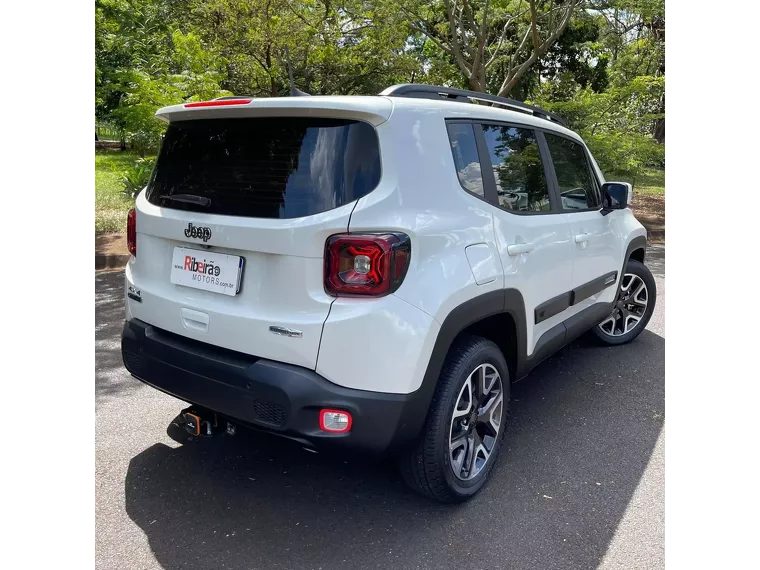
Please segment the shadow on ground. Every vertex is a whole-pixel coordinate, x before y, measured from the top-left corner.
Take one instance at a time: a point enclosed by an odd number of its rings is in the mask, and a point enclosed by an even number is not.
[[[132,379],[130,375],[125,373],[120,350],[120,335],[124,320],[124,271],[102,272],[95,274],[95,383],[96,406],[105,399],[140,388],[140,384]]]
[[[188,442],[176,449],[158,443],[131,459],[125,482],[126,507],[129,517],[145,532],[156,560],[165,568],[499,568],[595,568],[601,560],[647,464],[664,422],[664,338],[646,330],[633,344],[615,348],[595,346],[587,340],[578,341],[541,365],[529,378],[513,387],[511,415],[503,455],[482,493],[464,506],[446,506],[430,503],[409,492],[390,465],[310,454],[287,442],[249,434]]]

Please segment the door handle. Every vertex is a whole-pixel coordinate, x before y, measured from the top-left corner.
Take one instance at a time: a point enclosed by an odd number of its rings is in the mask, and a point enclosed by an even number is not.
[[[507,251],[510,256],[515,256],[530,252],[534,249],[534,245],[530,243],[521,243],[507,246]]]
[[[574,236],[574,241],[579,244],[587,242],[591,234],[587,233],[582,233]]]

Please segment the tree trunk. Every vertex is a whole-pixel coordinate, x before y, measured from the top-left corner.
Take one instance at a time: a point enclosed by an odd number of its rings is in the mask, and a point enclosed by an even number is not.
[[[469,86],[471,90],[479,92],[485,92],[486,90],[485,80],[484,78],[485,74],[484,70],[482,73],[473,71],[468,80]]]
[[[654,136],[658,143],[663,144],[665,143],[665,117],[657,120],[655,125]]]
[[[268,44],[266,51],[266,59],[267,71],[269,75],[270,83],[270,97],[277,97],[278,94],[277,89],[277,84],[275,78],[272,73],[271,44]]]

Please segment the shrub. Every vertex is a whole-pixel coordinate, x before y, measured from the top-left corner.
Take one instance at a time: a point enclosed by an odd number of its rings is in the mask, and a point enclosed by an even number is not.
[[[124,172],[121,181],[124,188],[123,192],[132,199],[135,199],[137,195],[147,184],[150,178],[155,161],[155,158],[141,158],[136,161],[134,165]]]
[[[160,134],[153,131],[147,131],[141,130],[131,135],[129,139],[130,148],[138,153],[142,158],[149,154],[154,154],[157,152],[160,141]]]

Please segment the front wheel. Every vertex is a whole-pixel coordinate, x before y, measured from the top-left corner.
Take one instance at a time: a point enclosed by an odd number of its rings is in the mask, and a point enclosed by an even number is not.
[[[449,352],[431,404],[424,430],[416,446],[400,458],[401,471],[407,483],[418,492],[430,498],[443,502],[461,502],[471,497],[481,489],[494,465],[504,436],[510,384],[508,368],[500,349],[491,341],[478,337],[469,337],[456,343]]]
[[[597,338],[609,345],[618,345],[630,342],[638,336],[645,328],[654,310],[656,299],[656,284],[651,272],[643,263],[635,260],[629,260],[625,270],[620,288],[611,313],[606,319],[592,329]]]

